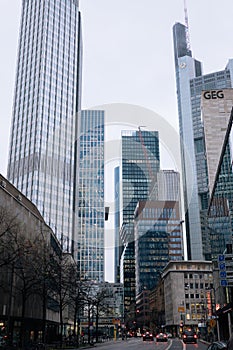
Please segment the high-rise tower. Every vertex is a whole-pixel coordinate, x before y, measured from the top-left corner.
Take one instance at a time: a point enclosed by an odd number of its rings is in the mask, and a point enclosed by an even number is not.
[[[205,154],[205,148],[203,126],[201,115],[201,96],[202,90],[229,88],[233,82],[233,60],[230,60],[224,70],[204,75],[202,73],[201,63],[193,58],[187,41],[186,30],[186,26],[177,22],[173,28],[175,67],[176,73],[177,95],[181,149],[182,172],[183,182],[185,215],[187,239],[188,258],[193,260],[210,259],[210,254],[206,249],[205,241],[206,229],[206,216],[208,205],[209,192],[208,183],[208,175],[207,164]]]
[[[77,233],[76,235],[78,244],[77,257],[78,268],[81,278],[84,278],[104,282],[104,227],[105,217],[104,194],[104,111],[100,110],[82,110],[79,122],[79,140],[78,144],[79,154],[78,189],[77,202],[75,206],[75,220],[74,229]]]
[[[121,238],[125,247],[121,259],[122,268],[121,275],[124,282],[124,304],[126,313],[129,312],[130,306],[131,303],[135,302],[135,257],[134,234],[134,213],[139,200],[148,200],[150,189],[153,182],[160,167],[159,138],[158,131],[141,131],[139,127],[139,131],[122,131],[122,138],[122,203],[123,207],[122,214],[122,221],[123,225],[121,231]]]
[[[75,148],[75,129],[77,114],[80,107],[81,55],[82,51],[81,34],[81,24],[78,0],[23,0],[22,5],[22,12],[14,100],[8,168],[8,179],[31,200],[35,203],[48,224],[52,228],[62,244],[64,250],[71,251],[73,239],[72,234],[73,192]]]

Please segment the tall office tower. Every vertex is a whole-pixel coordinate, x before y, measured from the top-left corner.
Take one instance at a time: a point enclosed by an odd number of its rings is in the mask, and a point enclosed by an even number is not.
[[[122,213],[122,221],[123,225],[121,231],[121,238],[125,248],[122,257],[124,292],[124,301],[126,312],[129,311],[130,304],[135,302],[135,266],[134,233],[133,229],[134,221],[134,213],[138,200],[148,200],[150,187],[160,167],[159,140],[159,136],[157,131],[141,131],[139,127],[139,131],[122,131],[122,172],[121,176],[122,180],[122,204],[123,208]]]
[[[232,122],[233,114],[232,110],[233,104],[233,89],[223,89],[219,90],[208,90],[202,92],[201,106],[204,129],[209,184],[210,200],[208,215],[208,224],[210,228],[210,237],[209,242],[211,249],[211,255],[212,259],[216,259],[218,255],[223,253],[228,244],[232,244],[233,215],[233,175],[232,162],[233,158],[232,135]]]
[[[209,193],[208,188],[208,173],[205,155],[204,135],[200,104],[202,90],[229,88],[232,86],[233,78],[233,60],[229,60],[228,64],[223,71],[202,75],[202,70],[201,63],[193,58],[186,39],[186,28],[183,24],[177,23],[173,26],[174,49],[176,76],[179,123],[181,146],[182,173],[184,197],[185,220],[186,224],[187,242],[188,258],[195,260],[209,259],[210,257],[205,245],[207,232],[206,223],[206,219]]]
[[[115,281],[116,283],[120,282],[120,258],[123,251],[123,247],[120,235],[120,168],[119,166],[114,169],[114,201],[115,205],[114,216],[115,239],[115,248],[114,253],[115,251],[114,260],[114,275]]]
[[[78,193],[75,214],[75,228],[78,244],[77,257],[77,261],[80,277],[103,282],[104,280],[104,227],[105,217],[104,194],[104,111],[100,110],[82,110],[79,122],[79,131],[80,133],[78,142],[79,156]]]
[[[76,114],[80,107],[81,50],[81,23],[78,0],[37,0],[22,1],[22,12],[15,89],[8,168],[8,179],[33,202],[35,203],[47,223],[54,231],[60,241],[65,251],[71,251],[73,238],[72,233],[74,160],[75,127]]]

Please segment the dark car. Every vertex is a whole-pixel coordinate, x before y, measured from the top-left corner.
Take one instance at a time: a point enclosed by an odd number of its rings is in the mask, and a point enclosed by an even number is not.
[[[185,330],[182,335],[182,339],[185,344],[188,343],[197,343],[198,336],[197,335],[195,331],[191,329],[187,329],[189,330]]]
[[[153,334],[149,332],[147,332],[142,335],[143,341],[151,340],[152,342],[154,339]]]
[[[160,334],[159,332],[156,336],[156,341],[159,342],[167,342],[168,340],[167,334],[165,333],[160,332]]]
[[[212,343],[208,346],[207,350],[226,350],[227,348],[227,343],[223,341],[216,341]]]

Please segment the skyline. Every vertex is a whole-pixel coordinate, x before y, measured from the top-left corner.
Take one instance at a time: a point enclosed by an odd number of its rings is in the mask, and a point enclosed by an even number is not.
[[[151,0],[147,0],[147,7],[139,1],[128,0],[126,4],[121,0],[117,1],[99,0],[94,3],[90,0],[80,0],[80,9],[82,17],[83,39],[83,81],[82,108],[91,108],[98,105],[118,103],[126,103],[141,106],[157,113],[178,130],[178,118],[176,98],[175,75],[173,52],[172,27],[177,22],[184,23],[184,17],[183,0],[175,1],[171,4],[168,11],[167,1],[158,6]],[[204,74],[224,69],[229,59],[232,55],[227,43],[228,39],[227,34],[233,31],[230,15],[233,4],[229,4],[229,1],[223,1],[219,9],[217,1],[210,1],[203,3],[199,0],[194,3],[188,2],[188,9],[191,47],[193,56],[202,62]],[[0,172],[6,177],[6,171],[15,78],[21,3],[17,2],[16,6],[12,9],[9,4],[4,4],[4,8],[1,14],[1,46],[5,48],[4,53],[1,57],[2,97],[0,108],[3,124],[1,130]]]
[[[138,0],[134,1],[128,0],[126,4],[121,0],[117,1],[101,0],[80,0],[83,34],[83,81],[82,108],[90,108],[97,105],[116,102],[136,104],[153,110],[161,115],[178,129],[178,121],[176,99],[175,74],[173,53],[172,26],[177,22],[184,23],[184,15],[183,0],[172,1],[168,11],[168,2],[161,3],[157,7],[153,0],[147,0],[147,8]],[[221,5],[216,1],[206,1],[196,0],[195,3],[187,0],[191,47],[194,57],[203,62],[204,74],[219,70],[224,69],[229,58],[233,56],[228,40],[229,33],[233,32],[233,24],[230,17],[233,9],[233,4],[227,0],[222,0]],[[1,95],[0,112],[3,123],[0,132],[1,147],[0,164],[0,172],[6,176],[7,161],[16,67],[21,6],[21,2],[17,1],[12,9],[10,2],[6,2],[2,5],[0,38],[4,53],[0,58],[1,80]]]

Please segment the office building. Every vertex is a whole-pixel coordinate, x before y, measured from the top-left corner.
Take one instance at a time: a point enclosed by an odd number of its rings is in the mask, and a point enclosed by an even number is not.
[[[116,283],[120,282],[120,260],[123,250],[123,245],[121,240],[120,231],[120,168],[119,166],[114,169],[114,202],[115,206],[114,215],[114,219],[115,239],[115,245],[114,254],[115,252],[114,259],[114,275],[115,281]]]
[[[228,247],[232,246],[233,210],[233,176],[232,163],[233,159],[232,134],[232,120],[233,116],[232,112],[233,102],[233,89],[222,89],[220,90],[210,90],[202,92],[202,116],[204,124],[204,130],[206,150],[206,155],[208,166],[209,185],[210,197],[208,212],[208,218],[207,223],[209,227],[209,240],[211,247],[211,259],[217,260],[219,254],[223,254],[226,250],[228,253]],[[227,280],[225,277],[223,280]]]
[[[157,175],[157,181],[158,195],[157,199],[163,201],[175,201],[181,203],[180,188],[180,174],[177,172],[173,170],[160,170]]]
[[[213,285],[213,267],[211,261],[171,261],[164,270],[162,276],[164,283],[165,314],[166,326],[174,333],[180,335],[183,326],[196,327],[202,323],[203,323],[206,328],[206,322],[212,317],[215,303]]]
[[[204,130],[205,146],[207,163],[208,173],[208,179],[209,193],[211,194],[213,189],[214,183],[221,154],[226,134],[228,127],[232,109],[233,105],[233,89],[222,89],[218,90],[211,90],[203,91],[201,101],[201,108]]]
[[[157,131],[142,131],[139,127],[139,131],[122,131],[122,164],[121,168],[122,186],[122,227],[120,233],[122,241],[124,245],[124,250],[121,257],[121,276],[121,280],[124,284],[124,302],[126,317],[132,303],[135,304],[135,258],[134,235],[134,211],[139,200],[148,200],[150,188],[160,167],[159,140],[159,136]]]
[[[182,24],[176,23],[173,28],[174,50],[176,77],[178,110],[182,167],[185,218],[187,239],[188,258],[198,260],[209,259],[210,255],[206,244],[208,233],[208,228],[206,228],[206,219],[209,195],[208,180],[208,168],[205,156],[205,150],[203,124],[201,117],[201,100],[202,90],[209,90],[213,89],[218,90],[231,87],[233,79],[233,60],[229,60],[228,64],[224,70],[203,75],[201,62],[193,58],[191,51],[187,42],[187,28]]]
[[[78,192],[75,215],[75,228],[77,239],[77,260],[79,273],[81,278],[94,280],[100,282],[104,282],[104,227],[105,217],[104,194],[104,111],[100,110],[82,110],[79,122],[79,128],[80,134],[78,142],[79,156]]]
[[[138,200],[148,199],[149,195],[150,187],[154,180],[160,168],[159,139],[158,131],[141,131],[140,129],[137,131],[122,131],[122,195],[123,217],[122,219],[124,224],[131,223],[134,219],[134,213]]]
[[[64,251],[70,252],[73,248],[72,226],[73,206],[73,188],[75,152],[75,134],[77,113],[80,107],[81,85],[81,59],[82,53],[81,30],[81,23],[78,0],[58,0],[36,1],[29,0],[22,2],[22,11],[16,77],[8,168],[7,178],[26,196],[36,205],[47,223],[54,231],[62,245]]]
[[[163,269],[170,260],[182,260],[183,250],[179,209],[179,202],[171,201],[139,201],[135,213],[135,225],[134,229],[135,239],[135,255],[136,277],[136,296],[145,289],[151,290],[156,287]]]
[[[54,271],[50,263],[52,260],[56,265],[56,275],[59,270],[62,254],[61,246],[50,227],[46,224],[37,207],[4,177],[0,173],[0,215],[1,219],[0,232],[0,309],[1,331],[1,342],[5,335],[15,342],[19,342],[22,335],[22,329],[26,332],[25,340],[40,341],[44,340],[44,317],[46,324],[46,341],[50,343],[57,340],[59,333],[60,320],[58,295],[53,289],[46,287],[46,302],[42,296],[46,284],[47,287],[52,275],[54,276]],[[63,311],[64,318],[69,322],[72,317],[68,312],[68,307],[66,306]],[[49,270],[49,278],[44,272]],[[43,259],[40,258],[43,252]],[[24,299],[25,303],[21,300]]]

